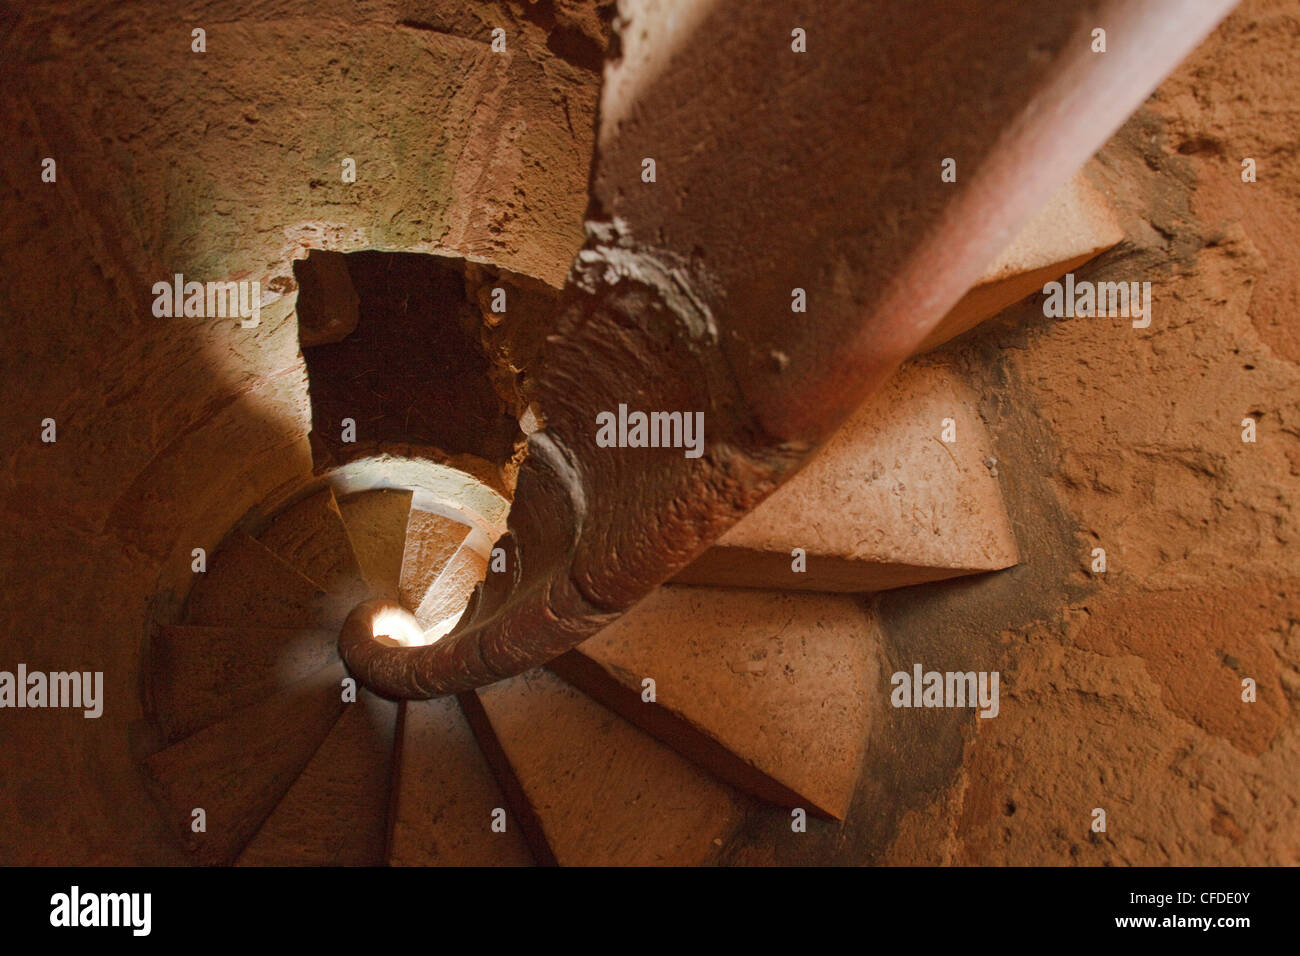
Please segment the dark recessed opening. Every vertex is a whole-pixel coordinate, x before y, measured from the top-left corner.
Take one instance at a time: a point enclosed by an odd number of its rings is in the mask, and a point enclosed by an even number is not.
[[[510,284],[493,271],[452,258],[416,253],[361,252],[345,254],[314,251],[293,265],[299,288],[298,310],[300,338],[309,380],[313,424],[312,447],[318,468],[346,461],[377,444],[432,446],[449,455],[470,454],[497,464],[509,461],[519,434],[515,411],[493,385],[493,368],[482,343],[483,311],[474,293],[475,285]],[[345,419],[355,421],[355,442],[345,442]]]

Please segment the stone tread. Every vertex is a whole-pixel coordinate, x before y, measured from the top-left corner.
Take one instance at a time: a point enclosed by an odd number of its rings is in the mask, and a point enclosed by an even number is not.
[[[405,543],[400,576],[399,598],[403,606],[413,610],[420,608],[426,596],[432,591],[439,575],[451,560],[472,530],[469,526],[442,515],[413,509],[409,514],[405,535]]]
[[[1022,229],[959,302],[948,312],[917,349],[918,353],[929,351],[991,317],[1042,288],[1044,284],[1080,266],[1122,241],[1124,233],[1105,196],[1090,184],[1085,174],[1080,172],[1058,190],[1047,203]]]
[[[846,816],[870,734],[872,712],[869,704],[877,695],[880,625],[859,600],[844,595],[675,587],[662,587],[604,630],[550,664],[552,670],[720,778],[767,801],[841,819]],[[655,702],[642,700],[643,679],[655,680]]]
[[[207,571],[199,575],[189,597],[186,624],[212,626],[256,626],[290,628],[339,626],[346,615],[318,583],[307,578],[263,544],[237,529],[230,534],[209,561]]]
[[[211,864],[231,863],[304,769],[343,711],[341,682],[346,673],[342,663],[333,663],[277,694],[156,753],[145,761],[146,781],[173,826],[199,862]],[[202,808],[207,816],[205,832],[192,831],[193,809]]]
[[[151,647],[150,688],[153,710],[166,739],[172,743],[273,694],[281,687],[300,680],[337,659],[337,631],[320,629],[298,629],[245,626],[223,627],[177,625],[160,627]]]
[[[356,560],[372,594],[394,600],[398,595],[406,530],[412,495],[410,491],[385,489],[361,492],[344,498],[337,503],[352,542]]]
[[[292,786],[239,857],[238,865],[378,866],[384,864],[393,751],[399,704],[360,690],[356,702],[351,702]]]
[[[527,842],[517,823],[509,818],[508,803],[455,697],[405,702],[398,743],[396,780],[388,855],[390,866],[474,866],[491,865],[524,866],[534,864]],[[507,811],[505,832],[492,831],[492,811],[499,808]]]
[[[487,559],[467,544],[463,544],[448,560],[415,612],[417,619],[427,628],[433,628],[453,616],[458,618],[466,606],[470,596],[477,584],[483,580],[487,567]]]
[[[304,576],[320,585],[350,607],[368,598],[368,589],[354,553],[353,545],[332,491],[326,487],[281,512],[257,539],[300,571]]]
[[[803,469],[722,536],[702,556],[676,576],[675,583],[773,589],[859,592],[882,590],[1010,567],[1020,559],[995,468],[991,441],[978,410],[978,400],[956,375],[941,366],[909,364],[838,430]],[[943,442],[944,419],[953,420],[955,442]],[[805,551],[806,566],[799,571],[792,554],[796,548]]]
[[[480,689],[477,693],[493,737],[504,754],[528,804],[527,812],[516,814],[523,821],[533,816],[554,859],[561,865],[696,865],[710,862],[743,818],[745,799],[646,734],[545,670],[536,670]]]

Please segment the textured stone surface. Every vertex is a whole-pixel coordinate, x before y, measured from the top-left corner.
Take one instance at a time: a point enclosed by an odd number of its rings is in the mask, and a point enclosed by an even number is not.
[[[270,526],[258,536],[258,540],[302,572],[304,576],[319,584],[334,597],[349,607],[365,599],[368,590],[355,556],[351,540],[331,490],[327,488],[312,495],[277,515]]]
[[[492,810],[509,808],[454,697],[405,703],[397,766],[397,778],[388,861],[393,866],[432,866],[531,865],[533,861],[518,825],[508,818],[505,833],[492,832]]]
[[[419,621],[428,628],[443,626],[448,618],[459,618],[465,608],[471,594],[478,583],[483,580],[488,564],[486,557],[464,543],[447,561],[430,587],[414,613]]]
[[[187,44],[161,48],[149,23],[168,12],[165,3],[145,3],[127,15],[101,11],[78,20],[63,54],[95,83],[75,97],[61,70],[51,69],[49,25],[34,17],[17,40],[31,50],[26,76],[44,100],[67,100],[61,123],[74,131],[63,154],[70,165],[89,169],[96,154],[108,168],[135,167],[135,182],[120,189],[102,214],[131,211],[132,233],[117,237],[127,257],[144,262],[150,252],[182,271],[293,282],[289,262],[310,248],[438,250],[485,257],[558,284],[578,243],[598,77],[550,54],[546,29],[519,22],[504,3],[462,13],[449,4],[423,4],[418,12],[389,5],[337,5],[306,20],[298,9],[263,9],[224,21],[204,56],[191,55]],[[147,123],[127,98],[205,112],[206,124]],[[512,41],[507,55],[493,54],[488,43],[493,25],[508,26]],[[356,160],[356,181],[348,184],[341,176],[344,156]],[[176,174],[173,165],[207,174],[192,179]],[[222,66],[236,58],[246,66],[237,75]],[[268,101],[259,91],[278,88],[282,96]],[[293,62],[295,71],[287,78],[277,64]]]
[[[532,671],[477,692],[495,735],[559,865],[694,865],[709,861],[717,852],[716,840],[725,840],[741,819],[743,805],[732,791],[659,743],[546,671]]]
[[[858,601],[844,596],[790,594],[709,588],[665,587],[552,666],[557,672],[713,773],[768,800],[843,819],[847,810],[870,733],[880,636],[878,625]],[[643,680],[654,679],[656,702],[643,701]]]
[[[761,432],[790,443],[819,437],[854,411],[923,340],[1027,222],[1233,4],[1219,0],[1179,8],[1181,30],[1160,30],[1155,8],[1101,0],[1091,16],[1108,19],[1112,32],[1144,36],[1143,44],[1113,45],[1103,61],[1088,49],[1089,28],[1068,5],[995,0],[918,17],[915,9],[882,4],[871,11],[871,69],[861,69],[861,6],[849,0],[822,0],[801,9],[811,43],[805,56],[790,50],[791,13],[786,7],[724,0],[685,9],[664,0],[628,0],[622,6],[621,57],[606,70],[592,188],[603,214],[626,225],[628,259],[675,255],[706,296],[725,289],[725,305],[714,309],[729,370]],[[752,97],[755,109],[694,109],[698,90],[713,87]],[[808,313],[791,313],[793,289],[807,292]],[[656,160],[656,182],[640,181],[644,157]],[[959,164],[954,182],[939,177],[945,156]]]
[[[175,741],[275,693],[279,688],[306,677],[337,658],[337,630],[267,628],[243,625],[230,627],[164,626],[153,639],[149,659],[149,692],[154,713],[166,740]]]
[[[723,536],[704,555],[675,578],[679,583],[837,591],[879,590],[1013,566],[1019,558],[992,457],[991,444],[973,392],[950,370],[916,363],[907,366],[841,428],[805,468]],[[806,571],[795,571],[791,552],[798,547],[806,551]],[[955,442],[943,442],[944,419],[953,420]]]
[[[471,530],[468,526],[442,515],[413,509],[408,516],[399,592],[400,602],[413,612],[420,607],[431,590],[435,590],[438,577],[455,555]]]
[[[396,490],[378,490],[351,495],[340,501],[339,505],[359,565],[372,593],[395,600],[398,596],[406,531],[410,510],[411,492]]]
[[[304,349],[341,341],[357,327],[359,298],[348,269],[346,254],[324,250],[311,250],[306,259],[295,261],[293,274],[299,285],[297,307],[300,346]]]
[[[355,702],[350,703],[307,765],[237,860],[239,865],[379,866],[384,862],[394,737],[399,705],[361,690]]]
[[[331,596],[314,581],[309,580],[260,542],[237,530],[230,535],[217,553],[209,558],[207,571],[197,576],[187,604],[187,624],[214,626],[234,626],[247,625],[288,628],[337,626],[348,611],[339,614]]]
[[[1041,289],[1044,284],[1084,264],[1123,239],[1123,230],[1105,198],[1081,172],[1059,189],[1042,209],[1025,225],[1012,242],[984,272],[977,282],[928,335],[916,351],[927,351],[964,332],[1012,304]]]
[[[1134,330],[1126,318],[1046,319],[1037,295],[936,352],[979,392],[1022,553],[1022,563],[1002,574],[881,595],[879,601],[893,666],[1001,670],[1003,708],[996,719],[891,708],[885,715],[889,748],[872,754],[846,827],[791,845],[786,821],[775,814],[754,826],[762,835],[729,862],[1142,866],[1297,864],[1300,860],[1300,720],[1300,618],[1296,606],[1296,477],[1300,472],[1300,342],[1294,317],[1300,279],[1300,181],[1284,173],[1300,123],[1300,64],[1292,54],[1300,22],[1295,0],[1245,0],[1214,35],[1111,140],[1087,169],[1119,215],[1126,241],[1077,273],[1089,281],[1152,281],[1152,327]],[[1248,415],[1259,421],[1259,441],[1243,444],[1241,420]],[[1254,184],[1240,179],[1242,158],[1255,157],[1261,174]],[[1090,831],[1094,807],[1107,809],[1107,833]],[[1240,699],[1246,676],[1259,682],[1255,704]],[[1106,574],[1090,570],[1098,547],[1106,550]]]
[[[299,776],[346,706],[342,703],[341,682],[346,673],[341,664],[331,665],[274,695],[153,755],[144,763],[148,781],[175,833],[200,862],[214,864],[231,862]],[[194,808],[202,808],[206,815],[206,831],[198,834],[192,830]]]
[[[516,257],[551,225],[579,242],[596,74],[544,53],[550,34],[500,5],[322,1],[309,12],[279,0],[192,9],[212,20],[206,59],[160,39],[176,21],[168,4],[55,1],[22,7],[0,36],[8,94],[0,103],[4,208],[0,432],[11,439],[0,458],[7,535],[23,547],[0,548],[0,643],[8,662],[104,670],[108,707],[99,722],[9,712],[0,754],[0,860],[52,863],[178,862],[141,787],[131,725],[140,717],[141,637],[188,592],[190,548],[213,548],[248,509],[308,475],[306,402],[290,288],[252,334],[209,320],[158,320],[149,315],[149,284],[181,267],[204,278],[289,274],[281,246],[409,248],[442,230],[430,210],[453,207],[446,247]],[[1295,863],[1298,667],[1290,593],[1269,575],[1291,575],[1295,533],[1297,301],[1300,207],[1292,165],[1300,85],[1294,0],[1249,0],[1100,155],[1100,185],[1125,207],[1126,244],[1086,267],[1090,279],[1154,281],[1157,320],[1147,335],[1109,321],[1046,322],[1033,300],[939,351],[980,394],[1026,561],[1004,574],[882,595],[899,660],[1005,667],[1005,707],[998,720],[929,721],[913,711],[884,729],[888,762],[871,764],[848,822],[791,838],[786,812],[751,810],[742,862]],[[392,65],[437,97],[448,85],[416,68],[435,56],[393,34],[448,31],[481,45],[496,18],[511,30],[513,78],[496,101],[459,95],[483,141],[462,151],[455,128],[435,145],[425,133],[442,119],[384,77]],[[370,177],[374,153],[360,155],[361,185],[393,196],[339,195],[336,114],[368,117],[378,112],[412,124],[411,146],[376,128],[402,151],[459,156],[458,184],[528,177],[511,195],[457,187],[428,202],[401,177]],[[1194,697],[1174,707],[1183,643],[1143,638],[1143,621],[1174,619],[1181,601],[1222,614],[1244,606],[1242,634],[1170,627],[1205,668]],[[653,87],[674,125],[704,120],[685,143],[732,184],[724,147],[709,148],[717,116],[698,108],[696,77],[674,70],[688,84],[681,100]],[[1236,667],[1276,673],[1282,696],[1262,690],[1259,716],[1212,689]],[[662,189],[645,195],[667,211],[707,195],[678,159],[659,154]],[[1099,798],[1123,801],[1108,839],[1090,839],[1077,811]],[[885,165],[854,187],[908,195],[905,168]],[[754,237],[724,216],[702,217],[747,257]],[[971,53],[948,21],[925,35],[960,57]],[[1104,581],[1086,571],[1090,548],[1106,544],[1113,563]],[[39,444],[33,424],[49,414],[59,420],[59,444]],[[1262,442],[1243,446],[1238,422],[1259,412]],[[817,228],[764,202],[758,207],[785,228]],[[38,183],[41,157],[59,157],[59,185]],[[343,61],[328,64],[339,38],[361,22]],[[542,258],[558,283],[572,250]],[[1260,182],[1240,182],[1240,160],[1258,159]],[[760,364],[776,359],[757,340],[739,343]],[[637,149],[617,181],[637,189]],[[847,297],[860,293],[855,271],[836,275]],[[1106,627],[1074,643],[1094,614]],[[302,70],[284,90],[285,63]]]

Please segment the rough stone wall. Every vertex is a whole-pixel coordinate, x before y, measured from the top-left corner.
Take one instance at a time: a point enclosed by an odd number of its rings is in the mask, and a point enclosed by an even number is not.
[[[890,710],[876,727],[866,770],[845,828],[823,827],[807,843],[791,847],[783,814],[754,818],[729,854],[733,862],[1053,865],[1300,864],[1300,564],[1295,493],[1300,469],[1300,270],[1300,181],[1294,173],[1300,114],[1300,6],[1292,0],[1246,0],[1115,136],[1088,169],[1122,215],[1126,242],[1076,273],[1079,280],[1152,282],[1154,316],[1150,329],[1134,329],[1126,318],[1046,318],[1038,294],[923,360],[954,367],[979,393],[1023,560],[1018,567],[982,578],[908,589],[878,598],[888,638],[884,673],[912,668],[1001,671],[1001,712],[992,720],[952,711]],[[1241,421],[1258,419],[1258,443],[1243,444]],[[1257,160],[1258,182],[1242,183],[1242,158]],[[1257,680],[1258,702],[1242,703],[1243,677]],[[1107,573],[1090,572],[1095,546],[1106,550]],[[1107,811],[1107,832],[1091,832],[1093,809]]]
[[[211,547],[247,509],[310,471],[308,408],[293,311],[292,259],[310,248],[443,252],[491,262],[556,286],[581,239],[603,29],[587,4],[322,1],[304,18],[299,3],[253,0],[201,4],[185,17],[153,1],[0,6],[0,42],[12,87],[0,102],[4,337],[0,366],[4,548],[0,550],[0,643],[6,664],[105,671],[107,705],[100,721],[57,711],[29,714],[0,747],[0,859],[39,862],[168,862],[170,850],[134,773],[133,726],[139,718],[139,656],[158,594],[183,593],[191,546]],[[1300,10],[1294,0],[1248,0],[1100,154],[1093,176],[1121,210],[1128,240],[1079,277],[1154,282],[1155,320],[1145,331],[1111,319],[1047,319],[1034,299],[923,360],[955,367],[981,395],[1024,561],[1009,572],[879,597],[890,641],[884,676],[917,660],[934,669],[1001,669],[1002,713],[986,721],[962,712],[886,712],[847,825],[816,824],[791,848],[785,810],[756,811],[726,857],[734,862],[1045,863],[1300,863],[1299,622],[1294,491],[1300,467],[1300,271],[1300,184],[1293,172],[1300,119]],[[252,333],[204,319],[154,319],[148,289],[177,271],[201,280],[254,278],[279,295]],[[504,62],[485,55],[487,35],[499,22],[521,41]],[[341,157],[356,157],[359,180],[349,190],[338,177]],[[42,157],[58,158],[58,186],[39,182]],[[208,29],[208,54],[189,53],[191,27]],[[1258,703],[1240,703],[1240,677],[1258,680]],[[1239,441],[1243,416],[1259,419],[1259,442]],[[1092,547],[1108,551],[1106,575],[1087,571]],[[1107,808],[1108,833],[1090,834],[1090,811]],[[1240,182],[1243,156],[1258,160],[1259,182]],[[57,419],[58,443],[38,442],[44,417]]]
[[[958,863],[1295,864],[1300,862],[1300,727],[1294,710],[1300,697],[1300,521],[1295,498],[1300,465],[1300,344],[1295,319],[1300,290],[1300,181],[1294,173],[1300,115],[1299,10],[1294,2],[1253,0],[1242,5],[1100,154],[1097,178],[1121,210],[1128,242],[1095,265],[1097,281],[1151,280],[1155,305],[1151,328],[1133,329],[1122,319],[1044,319],[1037,298],[1008,315],[1001,328],[983,331],[958,362],[1005,376],[1003,388],[985,372],[986,410],[1001,443],[1000,470],[1041,469],[1039,493],[1067,512],[1069,533],[1051,546],[1052,581],[1039,578],[1052,609],[1003,629],[998,637],[1007,686],[1001,718],[975,723],[953,791],[941,798],[942,857]],[[1087,826],[1094,806],[1108,809],[1108,832],[1093,835]],[[1093,547],[1105,547],[1109,571],[1094,576],[1089,569]],[[1242,442],[1242,419],[1258,420],[1258,442]],[[1259,181],[1243,184],[1241,161],[1255,158]],[[1241,701],[1245,676],[1258,682],[1258,702]],[[927,821],[921,810],[901,828],[903,841]]]

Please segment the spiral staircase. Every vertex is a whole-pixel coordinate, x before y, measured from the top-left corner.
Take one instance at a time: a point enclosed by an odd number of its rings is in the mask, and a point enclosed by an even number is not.
[[[757,800],[790,808],[792,839],[815,819],[842,820],[849,814],[883,682],[871,592],[995,571],[1016,564],[1018,552],[977,401],[950,367],[920,356],[847,421],[808,466],[659,589],[571,650],[513,677],[430,699],[392,699],[370,691],[340,659],[341,633],[394,654],[437,644],[481,604],[485,578],[516,586],[518,553],[503,547],[505,498],[462,473],[409,456],[397,467],[373,457],[323,467],[310,488],[268,517],[255,509],[197,572],[180,620],[157,627],[146,662],[146,699],[159,747],[143,764],[149,784],[173,831],[197,863],[251,865],[694,865],[718,861]],[[962,332],[1042,282],[1114,245],[1122,236],[1102,196],[1081,175],[1066,185],[940,325],[921,351]],[[430,466],[459,476],[428,489],[400,485]],[[310,367],[322,343],[305,324],[300,345]],[[346,295],[346,274],[336,274],[337,295]]]
[[[870,690],[877,683],[874,624],[869,607],[838,593],[667,586],[597,637],[550,665],[475,691],[429,700],[389,701],[351,683],[337,651],[339,630],[356,604],[395,597],[432,628],[447,608],[462,607],[489,559],[468,545],[474,529],[446,515],[411,509],[411,493],[376,489],[338,499],[328,486],[283,511],[257,536],[232,531],[190,594],[183,623],[159,628],[149,667],[149,696],[164,748],[146,761],[146,772],[173,825],[198,862],[281,865],[699,864],[710,861],[741,822],[749,801],[762,798],[819,816],[844,817],[871,726]],[[654,700],[642,696],[646,677],[655,681]],[[1007,527],[999,507],[985,518]]]
[[[5,17],[0,41],[25,69],[7,128],[15,129],[13,268],[85,262],[76,282],[18,299],[17,362],[36,356],[51,372],[13,407],[28,419],[59,418],[60,440],[11,455],[11,503],[32,502],[50,566],[86,582],[86,601],[125,596],[84,628],[63,626],[75,611],[39,579],[12,620],[29,644],[61,630],[89,667],[106,658],[116,700],[139,679],[147,728],[118,706],[95,736],[64,730],[13,820],[24,824],[85,754],[131,755],[189,860],[209,864],[693,864],[719,862],[759,802],[790,808],[790,837],[853,812],[862,759],[884,700],[871,592],[1003,569],[1018,561],[993,449],[960,375],[925,354],[1117,242],[1114,224],[1076,180],[1033,216],[1230,8],[1229,0],[938,3],[922,18],[909,6],[849,2],[766,5],[624,0],[614,43],[589,49],[565,23],[571,4],[524,3],[525,16],[465,8],[341,12],[305,41],[298,20],[243,12],[181,69],[158,49],[184,49],[193,25],[158,5],[157,18],[101,3],[89,18],[42,11]],[[519,398],[532,418],[506,524],[412,481],[356,478],[368,462],[308,460],[297,354],[320,346],[293,330],[293,263],[311,251],[383,250],[452,256],[536,278],[559,297]],[[120,772],[86,797],[83,817],[42,821],[89,860],[162,859],[152,812],[121,804],[139,781]],[[180,271],[207,279],[262,280],[263,325],[150,316],[143,291]],[[592,414],[624,404],[705,413],[708,448],[698,461],[672,449],[596,448]],[[350,80],[274,97],[289,72],[314,82],[387,53],[399,92],[359,98]],[[428,120],[409,140],[368,121],[378,107]],[[138,115],[140,97],[204,119],[166,127]],[[86,317],[87,334],[43,339],[50,312]],[[226,536],[190,576],[178,555]],[[337,152],[361,155],[362,179],[339,180]],[[507,56],[489,43],[498,14],[512,25]],[[59,176],[31,189],[44,157],[58,154]],[[1113,39],[1103,59],[1089,45],[1098,21]],[[563,146],[547,153],[538,127]],[[357,45],[340,59],[335,36]],[[335,138],[340,113],[352,139]]]

